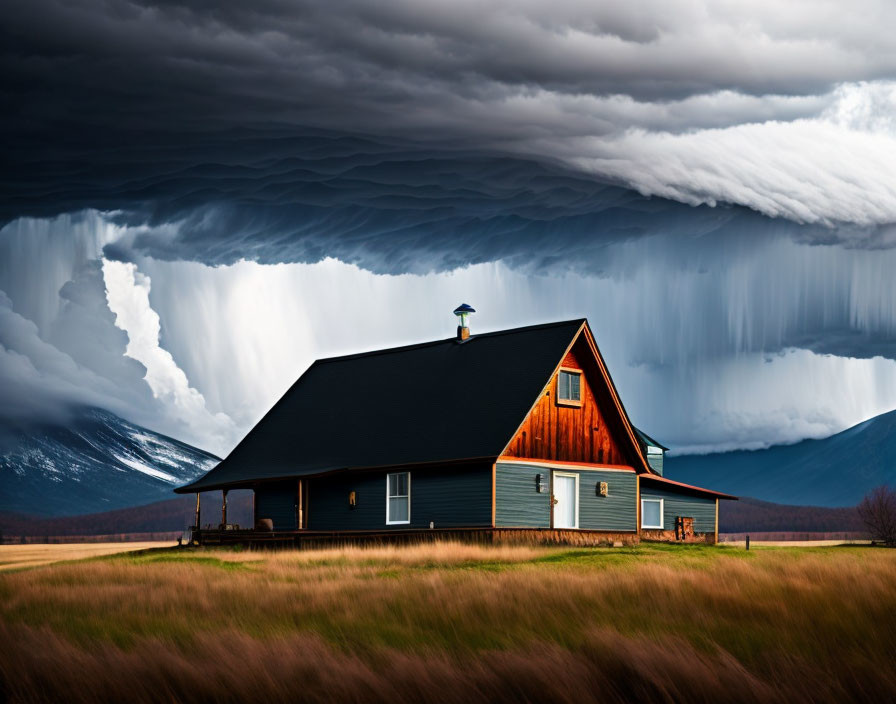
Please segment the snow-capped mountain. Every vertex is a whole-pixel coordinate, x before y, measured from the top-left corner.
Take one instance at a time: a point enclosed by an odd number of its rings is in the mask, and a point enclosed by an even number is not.
[[[52,516],[84,514],[121,508],[172,498],[172,489],[201,475],[217,464],[220,458],[184,443],[131,423],[110,412],[96,408],[82,408],[66,423],[3,428],[0,446],[0,511]]]

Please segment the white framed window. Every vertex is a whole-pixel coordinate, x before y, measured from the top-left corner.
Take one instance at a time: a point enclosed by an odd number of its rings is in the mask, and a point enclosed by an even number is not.
[[[655,446],[650,446],[650,444],[647,448],[647,453],[650,455],[662,455],[664,451],[660,448]]]
[[[641,498],[641,527],[649,529],[663,529],[664,517],[664,499]]]
[[[410,472],[387,473],[386,525],[410,524]]]
[[[577,370],[560,368],[557,378],[557,399],[559,403],[571,405],[581,405],[581,371]]]

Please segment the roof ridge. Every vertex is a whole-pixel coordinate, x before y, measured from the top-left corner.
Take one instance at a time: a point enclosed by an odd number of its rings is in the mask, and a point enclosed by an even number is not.
[[[454,342],[456,342],[456,336],[437,340],[426,341],[393,347],[365,351],[316,359],[311,365],[335,362],[383,354],[389,354]],[[467,344],[479,338],[492,337],[539,329],[544,329],[574,324],[581,325],[587,318],[576,318],[567,320],[550,322],[493,331],[471,335],[463,344]]]

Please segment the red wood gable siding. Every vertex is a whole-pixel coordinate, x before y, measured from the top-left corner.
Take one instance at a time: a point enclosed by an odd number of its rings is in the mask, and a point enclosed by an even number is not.
[[[561,365],[561,366],[576,369],[580,369],[582,368],[579,364],[573,351],[570,351],[565,357]]]
[[[605,391],[603,400],[595,395],[587,364],[582,364],[590,353],[584,338],[580,337],[563,361],[561,366],[585,370],[581,382],[582,407],[560,406],[556,401],[556,374],[551,380],[549,387],[526,418],[517,434],[507,447],[503,457],[579,462],[614,465],[630,465],[621,449],[619,443],[605,421],[606,414],[603,409],[609,408],[611,401]],[[603,389],[603,383],[596,383],[593,387]]]

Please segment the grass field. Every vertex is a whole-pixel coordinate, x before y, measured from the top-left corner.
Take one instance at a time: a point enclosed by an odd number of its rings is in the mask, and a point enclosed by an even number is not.
[[[124,552],[171,546],[172,542],[117,542],[115,543],[85,543],[0,545],[0,571],[45,565],[60,561],[75,560]]]
[[[532,701],[793,702],[896,701],[896,551],[863,547],[761,548],[748,552],[731,547],[675,546],[594,549],[498,548],[443,544],[412,547],[265,553],[214,550],[155,551],[109,556],[0,573],[0,684],[6,701],[148,701],[475,702]]]

